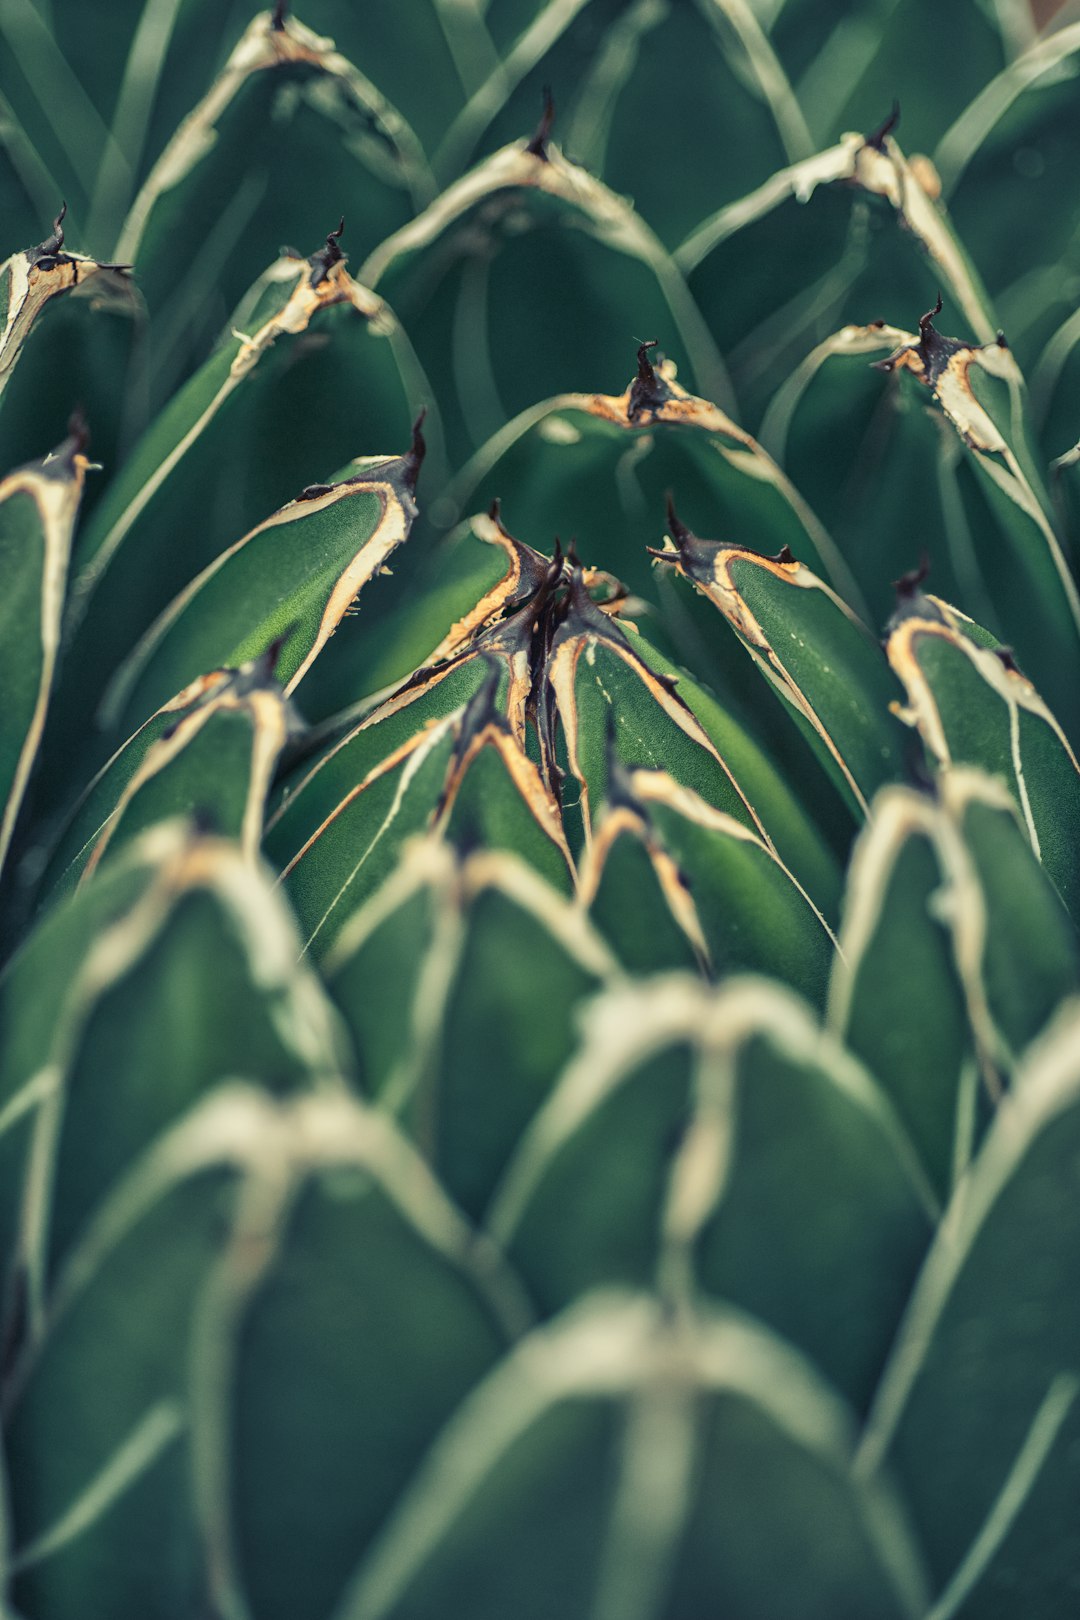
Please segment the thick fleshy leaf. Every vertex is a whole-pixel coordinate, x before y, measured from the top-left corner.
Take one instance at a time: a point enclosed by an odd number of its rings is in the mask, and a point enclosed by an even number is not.
[[[430,682],[431,696],[421,683],[392,700],[311,770],[268,830],[271,849],[283,864],[283,878],[308,944],[322,956],[349,916],[388,876],[407,838],[419,832],[445,829],[453,842],[514,850],[559,888],[568,889],[574,869],[554,794],[497,706],[498,669],[475,657]],[[315,825],[298,847],[298,830]],[[463,686],[466,701],[450,706]]]
[[[834,967],[829,1000],[829,1025],[876,1078],[902,1119],[939,1196],[945,1196],[968,1162],[976,1136],[976,1120],[987,1112],[965,994],[964,970],[972,960],[977,972],[982,953],[978,938],[969,946],[966,940],[982,921],[964,892],[969,870],[958,866],[963,854],[938,808],[924,796],[903,788],[888,788],[874,799],[872,819],[856,844],[847,885],[839,954]]]
[[[888,710],[898,690],[877,645],[847,605],[788,550],[768,558],[744,547],[698,538],[670,513],[668,548],[656,555],[671,562],[727,619],[763,674],[788,705],[822,761],[858,813],[866,814],[868,798],[881,784],[904,774],[903,731]]]
[[[4,1037],[0,1057],[0,1106],[5,1124],[4,1231],[6,1260],[13,1223],[19,1224],[14,1283],[28,1288],[31,1331],[38,1331],[48,1271],[68,1248],[112,1181],[158,1131],[223,1076],[246,1074],[278,1090],[329,1079],[341,1069],[343,1053],[338,1022],[311,973],[295,966],[299,945],[292,920],[270,888],[267,877],[227,842],[194,838],[182,823],[165,823],[144,834],[93,883],[43,921],[1,981]]]
[[[220,669],[194,682],[154,714],[109,761],[87,790],[51,859],[41,890],[53,896],[70,890],[98,866],[107,852],[110,859],[145,828],[174,816],[193,817],[218,834],[236,839],[252,862],[260,849],[267,792],[283,747],[298,723],[272,674],[273,650],[270,655],[235,669]]]
[[[351,714],[358,719],[373,712],[379,700],[418,669],[438,663],[466,649],[470,636],[513,612],[544,582],[552,561],[509,533],[494,507],[490,514],[477,515],[434,546],[422,516],[410,552],[410,570],[397,570],[388,581],[373,582],[372,613],[344,621],[305,681],[304,711],[313,722],[331,717],[339,732]]]
[[[970,777],[975,773],[955,772],[945,776],[942,797],[967,846],[984,901],[986,919],[982,966],[987,1006],[995,1027],[1001,1065],[1008,1070],[1043,1030],[1060,1002],[1080,988],[1080,942],[1070,919],[1030,847],[1028,832],[1009,797],[995,782],[992,788]]]
[[[316,837],[336,808],[350,802],[359,786],[396,767],[403,750],[410,752],[428,731],[462,709],[483,686],[489,669],[482,657],[471,657],[423,669],[359,721],[330,738],[311,759],[302,760],[283,780],[266,826],[265,845],[270,861],[280,869],[285,867],[307,843]]]
[[[678,690],[677,678],[655,672],[617,622],[597,608],[578,578],[566,614],[553,639],[548,675],[562,730],[570,770],[581,785],[580,808],[586,842],[590,839],[593,819],[605,799],[611,752],[624,765],[666,769],[676,781],[693,788],[707,801],[768,838],[760,816],[729,763],[717,749]],[[613,750],[608,747],[609,716],[614,727]]]
[[[1009,1083],[1017,1061],[1044,1029],[1061,999],[1080,989],[1080,946],[1066,913],[1031,849],[1018,813],[1001,783],[969,769],[952,768],[941,776],[939,803],[905,789],[889,789],[874,802],[871,822],[855,852],[830,999],[830,1024],[877,1077],[905,1124],[937,1189],[946,1194],[966,1167],[992,1109]]]
[[[398,870],[343,929],[321,969],[355,1036],[365,1086],[406,1124],[458,1205],[478,1219],[517,1139],[575,1048],[579,1006],[600,984],[619,975],[618,965],[573,905],[516,856],[500,850],[477,852],[458,864],[447,844],[431,838],[405,851]]]
[[[903,310],[927,306],[940,286],[980,342],[992,342],[997,328],[986,295],[938,198],[939,180],[926,160],[909,163],[890,132],[896,121],[895,113],[872,135],[844,134],[838,144],[778,172],[754,191],[705,219],[677,250],[674,256],[729,363],[745,421],[753,424],[777,386],[818,342],[847,322],[898,318]]]
[[[1071,1506],[1080,1488],[1079,1326],[1073,1277],[1078,1243],[1076,1169],[1080,1131],[1080,1019],[1073,1001],[1016,1079],[968,1176],[959,1188],[924,1267],[861,1446],[861,1473],[872,1478],[885,1459],[903,1484],[939,1595],[931,1612],[944,1616],[1069,1615],[1074,1601],[1074,1577],[1080,1550]]]
[[[568,362],[582,378],[618,379],[627,334],[643,328],[671,333],[670,349],[705,395],[726,404],[726,376],[712,337],[669,254],[631,205],[561,153],[541,128],[533,140],[503,147],[442,193],[428,208],[371,253],[358,272],[363,281],[389,299],[401,319],[442,403],[452,462],[488,441],[510,416],[566,387]],[[521,332],[526,323],[530,334],[527,364],[522,365]]]
[[[241,665],[278,643],[276,673],[290,696],[346,615],[355,610],[358,595],[408,537],[416,511],[414,489],[424,446],[417,428],[411,452],[395,459],[367,458],[347,466],[331,484],[311,486],[219,556],[165,610],[115,676],[104,701],[102,718],[129,730],[207,668]]]
[[[970,518],[979,543],[979,564],[1002,631],[1071,734],[1080,726],[1077,692],[1080,669],[1080,598],[1025,439],[1021,379],[1013,357],[1001,340],[978,347],[939,334],[932,324],[940,305],[921,318],[918,337],[909,335],[881,365],[881,369],[907,371],[928,390],[968,451]]]
[[[356,450],[357,438],[384,444],[403,432],[417,387],[415,378],[402,382],[409,363],[390,311],[349,277],[335,237],[308,261],[291,254],[278,259],[249,292],[214,354],[174,398],[127,458],[78,542],[69,627],[72,701],[79,702],[82,685],[98,691],[104,670],[110,669],[169,600],[236,537]],[[328,416],[312,405],[337,394],[339,411]],[[257,477],[242,475],[246,464],[257,470]],[[305,343],[305,334],[319,334],[321,340]]]
[[[1006,5],[986,7],[977,0],[958,0],[934,20],[932,49],[927,50],[927,16],[921,0],[891,0],[888,5],[868,9],[864,0],[844,0],[825,8],[816,0],[758,0],[757,9],[769,26],[770,39],[798,89],[799,101],[816,135],[823,139],[846,128],[866,126],[895,97],[903,109],[903,126],[913,150],[929,151],[950,118],[960,112],[993,74],[1035,37],[1035,7]]]
[[[367,1543],[380,1527],[438,1429],[529,1320],[519,1287],[496,1252],[477,1239],[420,1161],[387,1121],[350,1101],[319,1098],[286,1114],[281,1124],[291,1134],[292,1186],[269,1231],[265,1212],[249,1200],[250,1219],[239,1223],[193,1349],[197,1482],[204,1485],[204,1526],[213,1557],[215,1597],[226,1608],[230,1589],[245,1592],[251,1611],[267,1617],[327,1616]],[[261,1251],[255,1266],[249,1260],[252,1243]]]
[[[627,771],[615,764],[609,779],[606,813],[596,829],[582,876],[582,894],[595,921],[629,969],[638,971],[693,965],[696,959],[716,978],[742,971],[768,972],[816,1002],[821,1002],[834,941],[823,919],[770,848],[740,822],[719,811],[661,771]]]
[[[485,21],[503,54],[446,133],[435,160],[442,173],[454,174],[480,139],[486,148],[513,138],[533,115],[544,85],[555,87],[558,127],[568,151],[618,193],[633,195],[638,210],[669,246],[722,200],[734,197],[781,165],[813,150],[799,108],[751,4],[744,0],[712,0],[669,7],[652,4],[630,6],[599,0],[582,5],[523,6],[498,0],[486,8]],[[658,117],[657,86],[679,84],[678,116]],[[687,163],[688,152],[709,153],[709,163]]]
[[[117,255],[133,265],[153,315],[167,313],[171,327],[169,348],[163,349],[159,331],[149,359],[175,377],[177,348],[198,353],[219,318],[220,302],[199,296],[205,286],[215,289],[226,310],[239,298],[254,268],[269,261],[282,239],[316,237],[349,197],[355,198],[353,227],[366,251],[430,198],[433,187],[418,141],[406,122],[363,74],[322,38],[294,18],[265,11],[254,17],[206,95],[179,126],[140,189],[121,232]],[[203,245],[198,261],[178,248],[178,233]]]
[[[965,501],[970,476],[964,444],[949,428],[923,392],[904,386],[900,376],[883,377],[874,362],[908,340],[906,332],[883,323],[842,328],[818,344],[775,392],[760,428],[761,438],[820,515],[857,580],[873,627],[884,625],[894,607],[894,583],[912,571],[921,554],[928,560],[937,593],[964,604],[965,610],[984,620],[993,611]]]
[[[139,294],[129,277],[107,266],[99,273],[83,277],[65,296],[52,298],[33,322],[18,350],[18,364],[6,372],[0,404],[0,470],[6,472],[40,457],[44,447],[60,443],[70,432],[73,419],[85,423],[97,475],[86,483],[79,522],[84,525],[106,486],[99,469],[117,465],[128,396],[121,383],[145,325]]]
[[[781,859],[829,920],[837,914],[842,881],[836,855],[846,857],[852,826],[846,803],[799,733],[791,728],[785,704],[780,720],[799,747],[797,771],[788,752],[785,771],[758,740],[748,721],[661,652],[629,622],[621,625],[630,647],[660,682],[673,684],[717,752],[726,760],[769,831],[769,837]],[[791,781],[798,781],[797,793]]]
[[[755,1323],[714,1312],[672,1321],[652,1300],[606,1294],[525,1340],[483,1384],[447,1426],[335,1612],[334,1620],[440,1620],[468,1593],[471,1620],[624,1617],[646,1620],[710,1613],[781,1614],[790,1603],[792,1571],[798,1570],[800,1616],[817,1620],[855,1613],[895,1620],[922,1612],[921,1563],[888,1489],[859,1490],[851,1474],[851,1420],[836,1397],[792,1350]]]
[[[87,469],[84,437],[77,431],[42,461],[31,463],[0,480],[0,692],[0,868],[4,862],[41,741],[56,668],[72,535]]]
[[[44,1341],[18,1363],[7,1389],[4,1429],[7,1465],[15,1499],[13,1564],[15,1599],[23,1613],[64,1612],[73,1606],[93,1620],[125,1613],[164,1614],[200,1604],[207,1588],[192,1490],[191,1405],[188,1390],[193,1318],[212,1278],[246,1161],[276,1155],[268,1107],[255,1093],[235,1091],[209,1099],[202,1111],[161,1140],[118,1187],[57,1284]]]
[[[724,410],[680,387],[668,362],[652,365],[645,343],[638,350],[638,373],[621,395],[563,394],[533,406],[501,428],[466,464],[433,511],[433,518],[448,525],[464,510],[500,496],[509,511],[528,514],[530,531],[540,536],[573,535],[579,553],[591,563],[609,570],[647,596],[656,593],[644,550],[655,536],[666,490],[676,489],[680,508],[702,524],[721,520],[745,543],[763,551],[793,549],[848,597],[857,592],[853,577],[824,528],[779,466]]]
[[[679,1293],[701,1289],[752,1311],[798,1344],[858,1403],[866,1403],[888,1348],[931,1228],[936,1205],[908,1138],[886,1098],[860,1066],[816,1026],[804,1004],[768,981],[736,979],[717,993],[673,975],[610,993],[589,1008],[583,1046],[522,1139],[491,1204],[489,1230],[515,1261],[542,1308],[553,1311],[592,1286],[659,1282]]]
[[[1017,666],[1011,651],[940,600],[915,591],[902,603],[886,643],[888,659],[907,692],[904,716],[917,730],[931,762],[940,772],[968,764],[996,775],[1006,786],[1022,817],[1032,846],[1075,919],[1080,920],[1080,869],[1077,852],[1080,835],[1080,769],[1069,741],[1037,690]]]
[[[598,819],[581,870],[581,894],[591,920],[629,972],[640,974],[672,969],[707,969],[709,957],[700,917],[686,879],[639,804],[623,792],[614,800],[609,786],[608,799]],[[724,817],[727,824],[745,833],[742,824]]]
[[[67,208],[62,208],[49,237],[34,247],[14,254],[0,265],[0,310],[3,324],[0,328],[0,394],[5,390],[31,331],[48,303],[54,298],[100,284],[101,294],[122,289],[127,279],[127,269],[103,264],[92,258],[65,249],[63,223]]]
[[[1080,265],[1068,216],[1055,203],[1080,154],[1074,117],[1073,83],[1080,46],[1080,26],[1075,21],[1041,38],[978,88],[978,93],[944,132],[934,154],[952,217],[997,301],[1003,323],[1025,360],[1058,323],[1074,313],[1076,298],[1071,284]]]

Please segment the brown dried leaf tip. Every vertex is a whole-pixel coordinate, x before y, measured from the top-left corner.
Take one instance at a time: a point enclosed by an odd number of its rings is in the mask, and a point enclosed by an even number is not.
[[[344,216],[341,216],[338,227],[327,234],[324,247],[311,256],[308,262],[311,267],[310,285],[315,288],[323,281],[336,264],[343,262],[345,256],[339,245],[345,226]]]
[[[968,349],[968,345],[958,339],[945,336],[937,331],[933,322],[944,306],[940,290],[933,308],[925,312],[919,319],[919,342],[901,348],[883,360],[871,362],[873,368],[889,373],[898,368],[909,370],[930,388],[934,389],[955,354]]]
[[[54,221],[51,234],[41,243],[29,250],[28,256],[32,264],[46,270],[53,268],[56,262],[62,257],[65,238],[63,223],[67,213],[67,203],[63,201],[59,212]]]
[[[673,397],[671,388],[663,375],[654,368],[649,357],[649,351],[657,348],[659,339],[639,341],[637,351],[637,374],[630,387],[627,408],[627,416],[632,421],[640,414],[658,409]]]

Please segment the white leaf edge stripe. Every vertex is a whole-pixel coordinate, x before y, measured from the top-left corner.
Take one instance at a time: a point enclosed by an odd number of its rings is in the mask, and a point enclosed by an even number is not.
[[[58,656],[63,607],[73,532],[88,462],[82,454],[61,449],[39,462],[17,470],[0,481],[0,504],[22,493],[30,497],[40,514],[43,552],[40,625],[41,671],[35,703],[0,821],[0,868],[4,863],[43,730]],[[60,465],[50,469],[50,463],[68,455],[69,474]]]
[[[329,487],[325,494],[309,499],[293,499],[213,559],[165,608],[114,673],[101,702],[100,719],[103,726],[118,720],[159,647],[207,583],[239,553],[261,535],[279,526],[300,522],[358,494],[374,493],[383,505],[375,527],[344,565],[332,586],[313,641],[300,665],[283,688],[289,697],[334,632],[357,593],[381,570],[390,554],[407,538],[413,519],[394,481],[377,477],[379,466],[399,466],[400,457],[371,457],[371,466]],[[222,649],[222,658],[229,656],[229,649]]]
[[[939,1217],[938,1204],[909,1138],[890,1103],[861,1065],[824,1030],[798,996],[769,980],[747,975],[736,978],[717,991],[686,975],[669,974],[624,988],[615,987],[592,1000],[582,1018],[582,1045],[519,1142],[492,1197],[485,1225],[500,1246],[508,1246],[531,1198],[553,1158],[590,1115],[654,1054],[668,1046],[685,1044],[703,1058],[728,1057],[754,1035],[764,1035],[801,1064],[816,1066],[876,1123],[891,1144],[914,1193],[933,1222]],[[708,1213],[723,1196],[725,1155],[699,1157],[696,1146],[685,1146],[687,1168],[678,1154],[672,1172],[672,1219],[691,1210]],[[703,1163],[709,1171],[707,1191],[676,1190],[681,1177],[694,1176]]]
[[[285,17],[283,28],[274,28],[270,11],[254,16],[207,95],[182,122],[141,187],[121,231],[116,254],[125,262],[136,262],[151,211],[161,196],[181,183],[214,147],[218,140],[217,123],[251,75],[295,63],[310,63],[328,76],[345,82],[360,101],[410,156],[414,205],[420,206],[435,189],[419,141],[402,116],[350,62],[333,50],[333,42],[316,34],[294,18]]]
[[[548,144],[544,158],[527,151],[525,142],[515,142],[497,151],[451,185],[419,215],[383,241],[362,264],[357,275],[365,286],[375,289],[395,262],[432,244],[469,211],[497,192],[505,190],[534,190],[558,198],[580,212],[592,232],[609,247],[645,264],[654,274],[667,303],[680,338],[693,358],[699,383],[719,399],[732,401],[733,393],[724,363],[702,316],[670,254],[630,204],[581,167],[567,160],[554,142]]]
[[[845,1408],[792,1347],[738,1313],[704,1309],[696,1320],[667,1324],[657,1301],[608,1290],[582,1301],[554,1323],[531,1334],[469,1395],[442,1431],[333,1612],[332,1620],[382,1620],[396,1612],[413,1576],[434,1557],[490,1471],[525,1433],[562,1402],[587,1399],[631,1403],[663,1391],[680,1393],[686,1401],[726,1392],[760,1409],[784,1442],[811,1453],[831,1472],[847,1473],[852,1428]],[[901,1608],[915,1620],[925,1605],[925,1579],[920,1560],[888,1486],[876,1481],[853,1496],[852,1506],[861,1517],[873,1555],[892,1584]],[[629,1514],[629,1454],[622,1452],[621,1486],[614,1500]],[[657,1576],[670,1553],[659,1536],[652,1550]],[[672,1512],[666,1529],[673,1542],[686,1520]],[[671,1458],[675,1478],[683,1475],[677,1453]],[[599,1570],[611,1567],[600,1552]]]
[[[868,1479],[879,1473],[900,1427],[909,1398],[922,1371],[940,1321],[985,1224],[1012,1181],[1023,1172],[1027,1156],[1043,1134],[1080,1105],[1080,998],[1073,997],[1060,1009],[1051,1027],[1030,1051],[1009,1092],[998,1109],[979,1154],[952,1199],[921,1272],[877,1392],[859,1447],[856,1464],[860,1478]]]

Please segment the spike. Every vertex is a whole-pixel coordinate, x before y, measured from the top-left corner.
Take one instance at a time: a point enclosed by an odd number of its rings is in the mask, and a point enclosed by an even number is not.
[[[879,151],[883,151],[885,139],[895,130],[899,122],[901,110],[899,101],[894,99],[891,112],[879,127],[871,133],[865,136],[865,145],[872,147]]]
[[[539,123],[533,135],[525,147],[525,151],[543,161],[547,161],[547,146],[554,125],[555,107],[551,87],[547,84],[543,88],[543,112]]]

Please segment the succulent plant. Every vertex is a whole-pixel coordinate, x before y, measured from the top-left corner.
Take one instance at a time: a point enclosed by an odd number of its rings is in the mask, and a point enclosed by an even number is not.
[[[10,1620],[552,1620],[1071,1618],[1080,1588],[1080,1177],[1080,643],[1075,186],[1080,23],[1004,0],[938,7],[932,46],[918,0],[488,0],[247,7],[30,0],[0,10],[0,211],[11,252],[0,272],[0,1605]]]

